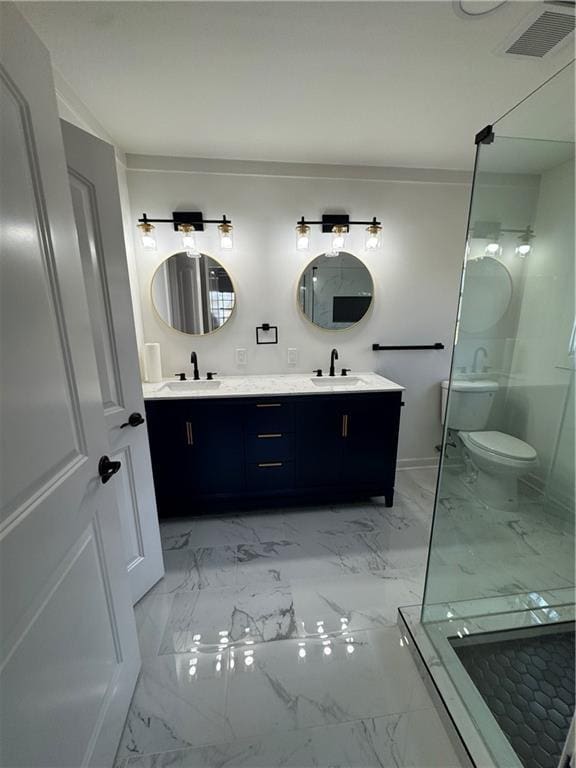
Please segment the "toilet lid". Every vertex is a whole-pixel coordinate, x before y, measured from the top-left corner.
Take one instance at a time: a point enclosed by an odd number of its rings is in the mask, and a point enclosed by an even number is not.
[[[492,453],[505,457],[520,460],[534,460],[537,454],[534,448],[525,442],[510,435],[497,431],[480,431],[478,432],[469,432],[468,435],[470,442]]]

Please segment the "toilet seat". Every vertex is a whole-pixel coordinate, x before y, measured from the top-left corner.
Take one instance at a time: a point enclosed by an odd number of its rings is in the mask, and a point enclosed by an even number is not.
[[[533,447],[525,442],[508,434],[497,431],[478,431],[476,432],[464,432],[460,433],[466,442],[488,453],[508,459],[530,462],[537,458],[537,453]]]

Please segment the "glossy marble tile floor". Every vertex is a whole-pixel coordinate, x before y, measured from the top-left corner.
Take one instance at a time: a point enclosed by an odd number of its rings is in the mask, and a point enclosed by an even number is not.
[[[143,666],[118,753],[116,768],[310,767],[367,768],[374,766],[449,768],[460,765],[396,625],[398,605],[421,602],[435,479],[435,470],[399,471],[395,507],[386,510],[382,498],[361,504],[292,509],[170,521],[161,525],[167,576],[135,607],[143,659]]]
[[[439,502],[436,515],[428,581],[427,602],[439,604],[468,600],[574,587],[575,559],[574,536],[574,516],[548,504],[522,484],[517,509],[504,511],[489,509],[476,494],[474,484],[469,483],[465,472],[459,467],[444,467],[439,493]]]

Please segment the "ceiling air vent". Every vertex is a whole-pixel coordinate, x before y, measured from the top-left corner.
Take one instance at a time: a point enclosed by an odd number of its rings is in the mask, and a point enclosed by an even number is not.
[[[542,58],[568,37],[575,30],[575,18],[573,14],[546,10],[539,15],[504,51],[508,54],[526,56],[534,58]]]

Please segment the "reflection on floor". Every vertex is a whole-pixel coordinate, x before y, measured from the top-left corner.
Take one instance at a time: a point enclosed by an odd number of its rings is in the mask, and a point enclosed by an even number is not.
[[[474,486],[469,484],[462,467],[445,467],[439,491],[439,504],[436,514],[426,603],[440,603],[550,590],[574,586],[575,559],[573,514],[553,508],[521,484],[518,508],[510,511],[498,511],[488,508],[474,493]]]
[[[135,608],[144,663],[118,753],[117,768],[174,768],[307,766],[450,768],[459,764],[396,625],[397,606],[421,602],[435,479],[434,470],[399,471],[395,507],[386,510],[382,498],[360,504],[260,512],[234,516],[173,521],[161,525],[167,575]]]

